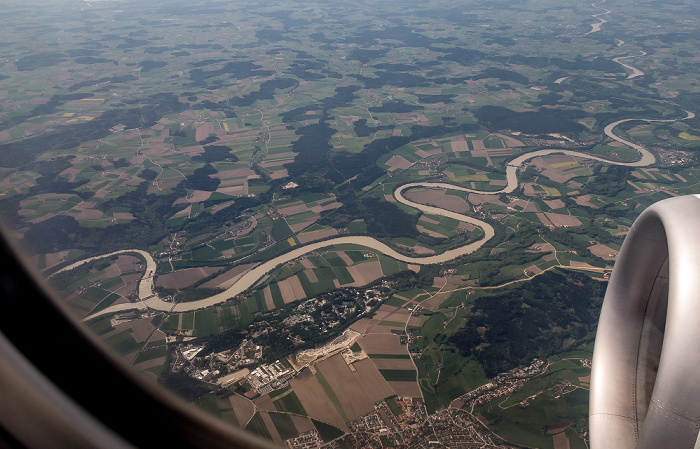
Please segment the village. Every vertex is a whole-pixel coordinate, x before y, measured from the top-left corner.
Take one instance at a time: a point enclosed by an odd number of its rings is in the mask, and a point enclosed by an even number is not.
[[[350,445],[354,447],[370,447],[407,446],[420,448],[439,447],[490,447],[517,448],[497,437],[473,414],[474,408],[499,398],[511,395],[522,387],[529,380],[545,373],[550,363],[535,358],[528,366],[522,366],[497,375],[487,383],[454,400],[448,407],[429,415],[421,398],[406,396],[393,396],[374,403],[374,410],[346,423],[349,431],[329,442],[322,437],[317,430],[304,432],[283,441],[286,448],[295,449],[319,447],[340,448]],[[359,353],[354,353],[350,348],[359,336],[357,332],[349,330],[327,344],[313,350],[304,350],[288,358],[269,363],[259,363],[263,356],[263,348],[247,338],[234,350],[210,354],[207,359],[226,363],[226,368],[222,370],[201,369],[192,364],[184,368],[185,372],[192,377],[209,382],[222,388],[236,388],[248,401],[288,389],[290,380],[317,361],[326,359],[334,354],[342,353],[348,365],[364,357]],[[179,366],[192,362],[203,347],[183,344],[176,353]],[[569,382],[563,382],[552,387],[552,394],[563,395],[577,388]],[[527,408],[526,400],[514,405]],[[583,359],[582,366],[590,366],[590,360]]]

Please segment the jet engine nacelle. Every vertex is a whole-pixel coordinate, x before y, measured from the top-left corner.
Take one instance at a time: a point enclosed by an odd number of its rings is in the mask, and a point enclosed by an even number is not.
[[[700,448],[696,443],[700,426],[700,194],[662,200],[646,209],[634,223],[619,253],[602,306],[593,356],[589,419],[591,449],[614,448]]]

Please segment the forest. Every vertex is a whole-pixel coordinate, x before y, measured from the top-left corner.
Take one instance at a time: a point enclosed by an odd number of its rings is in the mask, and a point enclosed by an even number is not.
[[[522,364],[526,364],[535,357],[545,359],[550,355],[569,349],[568,342],[575,341],[580,344],[593,337],[606,284],[574,271],[552,270],[508,291],[494,295],[483,296],[477,299],[466,322],[465,326],[447,339],[464,355],[472,357],[480,363],[489,377]]]

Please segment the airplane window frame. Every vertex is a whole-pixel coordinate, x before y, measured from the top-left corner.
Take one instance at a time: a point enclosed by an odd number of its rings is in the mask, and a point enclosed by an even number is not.
[[[4,262],[0,268],[0,397],[11,398],[0,410],[0,447],[94,447],[116,448],[128,447],[263,448],[278,447],[241,429],[235,429],[200,410],[131,370],[113,354],[93,335],[69,314],[23,257],[21,249],[0,229],[0,256]],[[51,338],[51,348],[47,350],[46,338]],[[31,327],[24,318],[31,317]]]

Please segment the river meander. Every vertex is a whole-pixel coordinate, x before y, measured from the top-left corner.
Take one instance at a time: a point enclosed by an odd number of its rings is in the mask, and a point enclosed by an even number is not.
[[[244,273],[225,291],[201,300],[179,303],[166,301],[156,295],[153,289],[153,278],[156,268],[155,260],[148,252],[136,249],[119,251],[85,259],[70,265],[59,271],[69,270],[88,262],[118,254],[136,253],[146,260],[146,269],[143,277],[139,282],[139,302],[115,304],[87,317],[89,318],[121,311],[138,309],[143,310],[150,309],[169,312],[185,312],[213,306],[224,302],[249,289],[264,276],[280,266],[311,252],[339,245],[353,245],[377,251],[402,262],[421,265],[438,264],[472,253],[480,248],[494,236],[494,228],[487,222],[462,214],[437,207],[416,203],[404,197],[403,193],[410,188],[432,188],[447,189],[481,194],[496,195],[513,192],[518,186],[518,169],[526,162],[536,157],[553,154],[565,154],[580,158],[594,160],[609,164],[636,167],[648,166],[655,162],[655,156],[643,147],[618,137],[613,133],[613,129],[620,124],[630,121],[663,122],[671,122],[676,120],[624,119],[610,124],[604,128],[605,134],[612,139],[636,149],[642,157],[636,162],[618,162],[571,150],[559,149],[549,149],[532,151],[521,155],[506,164],[507,185],[499,191],[485,191],[463,187],[447,183],[427,182],[417,182],[404,184],[396,188],[394,195],[397,201],[419,210],[423,213],[442,216],[473,224],[483,230],[484,235],[478,240],[436,255],[424,257],[414,257],[403,255],[380,241],[368,236],[345,236],[307,244],[258,265]],[[696,116],[692,112],[686,111],[688,120]]]

